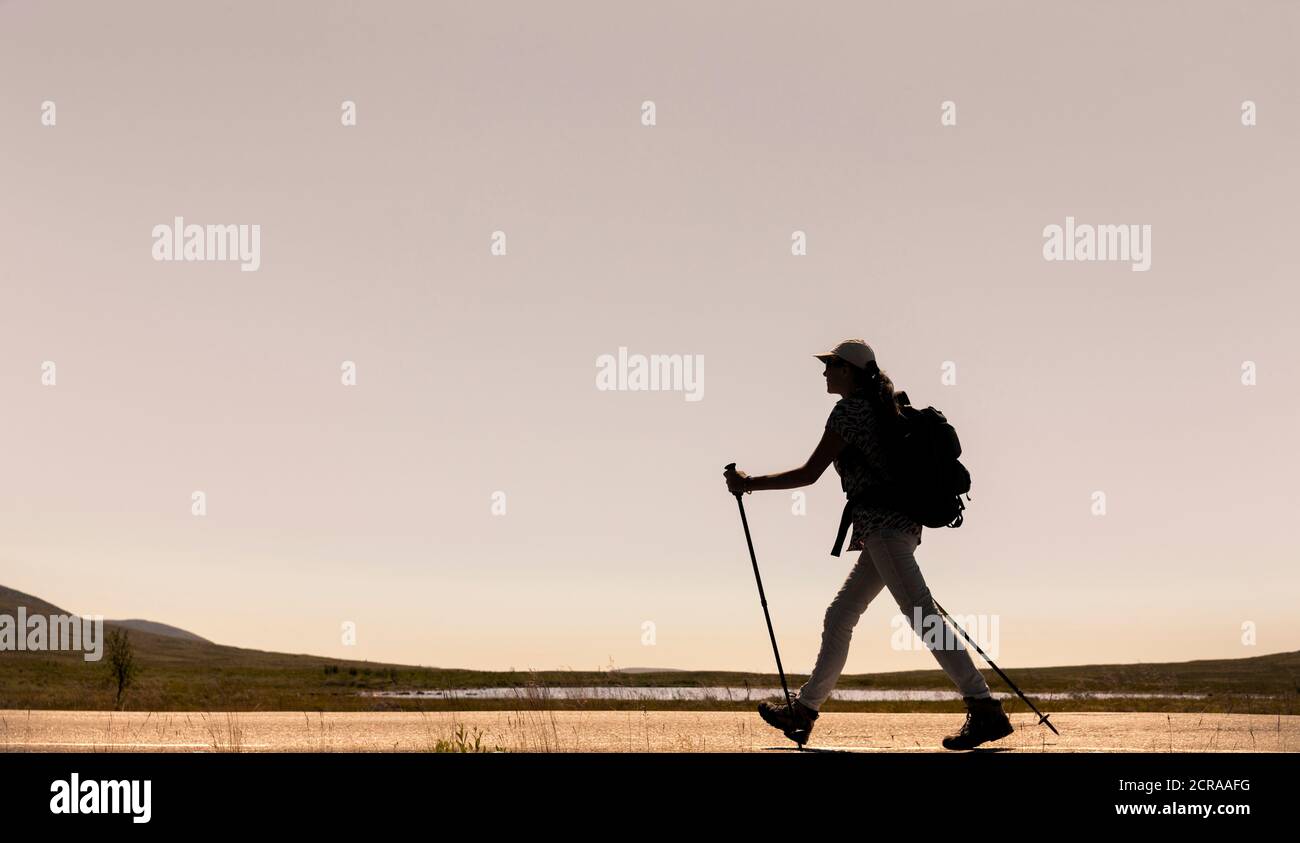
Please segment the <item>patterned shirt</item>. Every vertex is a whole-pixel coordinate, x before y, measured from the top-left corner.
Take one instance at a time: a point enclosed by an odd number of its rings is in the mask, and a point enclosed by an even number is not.
[[[860,393],[853,393],[837,402],[826,421],[826,428],[835,432],[847,443],[856,447],[857,452],[845,447],[834,461],[834,466],[841,479],[842,488],[849,498],[868,487],[889,482],[891,478],[886,460],[875,410],[869,400]],[[915,535],[919,545],[922,525],[900,512],[886,508],[859,504],[853,510],[853,531],[848,550],[863,550],[865,535],[883,528],[896,528]]]

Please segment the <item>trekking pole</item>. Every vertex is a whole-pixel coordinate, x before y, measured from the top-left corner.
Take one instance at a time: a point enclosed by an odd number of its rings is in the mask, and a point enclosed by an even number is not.
[[[1059,732],[1045,714],[1041,713],[1002,670],[998,667],[937,602],[932,598],[937,610],[944,615],[947,619],[977,651],[981,656],[1033,712],[1039,716],[1039,723],[1045,725],[1055,734],[1059,736]]]
[[[758,588],[761,603],[764,613],[787,705],[792,705],[786,680],[782,666],[762,583],[742,500],[742,492],[734,492],[737,502]],[[734,470],[736,464],[732,463],[725,466],[725,470]]]

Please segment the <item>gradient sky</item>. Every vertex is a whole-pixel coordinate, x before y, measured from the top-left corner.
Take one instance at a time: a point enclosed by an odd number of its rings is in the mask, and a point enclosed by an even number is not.
[[[940,406],[959,430],[974,483],[967,521],[960,530],[926,530],[917,557],[936,597],[950,612],[999,614],[1001,665],[1018,666],[1245,657],[1300,647],[1296,477],[1300,477],[1296,241],[1300,186],[1300,7],[1290,3],[907,4],[659,3],[636,10],[599,3],[10,3],[0,5],[0,582],[81,613],[163,620],[227,645],[478,669],[639,666],[771,671],[773,662],[735,504],[720,475],[727,461],[755,474],[795,468],[812,452],[833,403],[812,353],[863,336],[913,403]],[[786,669],[811,669],[826,608],[857,555],[828,556],[844,495],[831,468],[794,516],[788,491],[744,498]],[[153,261],[151,229],[180,215],[190,222],[261,225],[261,266]],[[1152,265],[1044,261],[1042,229],[1069,216],[1083,223],[1152,225]],[[623,346],[636,353],[704,355],[704,394],[597,391],[595,358]],[[929,654],[889,648],[894,603],[883,593],[860,622],[846,672],[938,668]],[[808,232],[808,256],[790,255],[791,231]],[[340,126],[341,101],[357,102],[358,126]],[[340,385],[341,361],[357,361],[358,386]],[[191,491],[207,492],[208,515],[190,515]],[[957,103],[957,126],[940,126],[942,101]],[[508,235],[508,255],[488,253],[493,230]],[[57,127],[40,125],[42,101],[56,102]],[[358,645],[340,644],[342,621],[357,623]],[[657,126],[639,124],[645,99],[657,103]],[[1258,126],[1240,123],[1245,99],[1258,104]],[[45,360],[57,363],[58,386],[40,385]],[[507,515],[491,515],[492,492],[507,493]],[[1243,361],[1257,365],[1257,386],[1241,385]],[[1107,493],[1107,515],[1090,513],[1095,490]],[[940,384],[944,361],[956,364],[957,384]]]

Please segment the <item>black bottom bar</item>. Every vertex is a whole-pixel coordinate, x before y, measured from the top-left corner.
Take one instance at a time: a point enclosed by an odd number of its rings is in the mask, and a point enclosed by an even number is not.
[[[22,820],[46,827],[200,830],[282,827],[297,830],[368,827],[377,833],[400,833],[398,829],[449,831],[451,821],[484,831],[506,829],[590,830],[593,819],[667,829],[745,827],[798,830],[824,809],[837,826],[866,828],[863,823],[894,817],[906,823],[921,817],[928,831],[967,831],[973,819],[984,827],[1044,834],[1083,825],[1181,827],[1192,824],[1228,833],[1250,823],[1287,821],[1297,767],[1295,754],[1038,754],[980,751],[948,754],[831,753],[653,754],[0,754],[0,804],[7,824]],[[144,780],[149,780],[148,823],[133,823],[130,803],[117,814],[82,814],[88,780],[139,781],[137,806],[144,805]],[[51,805],[67,810],[74,780],[79,787],[78,813],[53,813]]]

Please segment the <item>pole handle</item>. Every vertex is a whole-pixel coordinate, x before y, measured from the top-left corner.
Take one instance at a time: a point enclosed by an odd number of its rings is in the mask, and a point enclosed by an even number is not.
[[[736,466],[735,461],[724,466],[724,470],[729,471],[734,471]],[[742,493],[738,492],[732,492],[737,498],[740,502]]]

